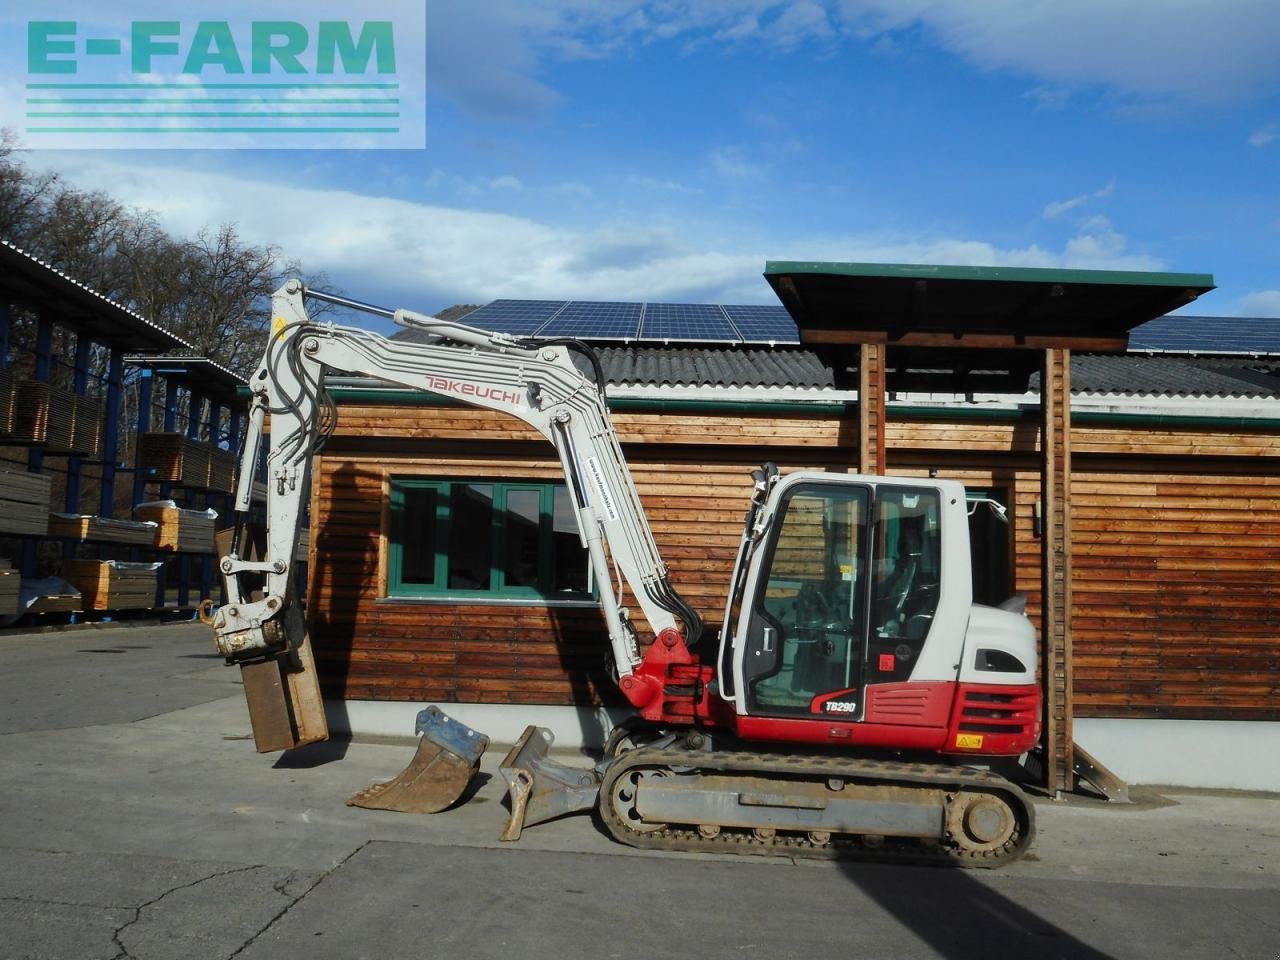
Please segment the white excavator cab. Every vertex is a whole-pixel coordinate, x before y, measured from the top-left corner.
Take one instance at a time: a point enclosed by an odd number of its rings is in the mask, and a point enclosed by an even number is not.
[[[756,526],[762,530],[748,556],[735,625],[722,633],[720,693],[740,715],[811,716],[818,712],[855,720],[864,717],[866,685],[924,680],[955,680],[972,597],[967,514],[964,487],[957,482],[799,472],[773,481]]]

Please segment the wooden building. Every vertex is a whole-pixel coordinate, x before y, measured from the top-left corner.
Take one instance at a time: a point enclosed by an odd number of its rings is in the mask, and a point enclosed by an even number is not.
[[[1233,748],[1280,751],[1280,350],[1177,349],[1179,333],[1211,323],[1162,319],[1167,347],[1118,354],[1064,353],[1059,386],[1070,399],[1064,438],[1067,579],[1060,591],[1069,633],[1056,668],[1067,732],[1130,780],[1280,789],[1280,769],[1273,758],[1245,767],[1222,760]],[[357,731],[403,734],[419,704],[436,701],[500,740],[528,722],[551,723],[565,737],[597,738],[605,725],[597,709],[622,705],[607,672],[603,625],[562,494],[563,478],[551,448],[518,420],[352,379],[335,381],[339,426],[317,462],[313,487],[309,623],[323,687]],[[1024,592],[1032,618],[1042,624],[1045,537],[1050,535],[1038,361],[941,363],[932,355],[882,361],[883,414],[868,410],[868,363],[831,344],[762,347],[632,344],[600,348],[616,425],[673,583],[699,608],[714,639],[755,465],[767,459],[789,469],[858,472],[872,431],[879,437],[878,468],[893,475],[952,477],[1009,508],[1007,526],[982,509],[971,520],[976,601],[993,602]]]

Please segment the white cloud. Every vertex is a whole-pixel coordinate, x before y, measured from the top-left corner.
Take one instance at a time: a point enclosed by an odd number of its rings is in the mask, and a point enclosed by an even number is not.
[[[680,39],[689,50],[712,42],[733,45],[756,44],[788,51],[813,40],[828,46],[840,33],[880,50],[911,29],[923,26],[929,40],[983,68],[1014,71],[1039,81],[1028,93],[1039,109],[1059,109],[1076,88],[1108,88],[1139,96],[1215,102],[1271,92],[1280,81],[1280,59],[1274,55],[1274,38],[1280,34],[1280,5],[1271,0],[1070,0],[986,0],[964,3],[953,0],[656,0],[486,0],[432,0],[428,48],[431,83],[474,112],[506,118],[526,118],[559,103],[559,95],[537,77],[547,59],[597,58],[625,54],[637,44]]]
[[[1044,208],[1042,213],[1043,219],[1055,219],[1086,204],[1093,199],[1104,199],[1109,197],[1114,193],[1116,182],[1114,178],[1103,187],[1091,193],[1078,195],[1066,200],[1049,202]]]
[[[1240,316],[1265,317],[1275,317],[1280,318],[1280,289],[1270,289],[1250,293],[1240,298],[1236,313]]]
[[[1275,125],[1268,125],[1253,132],[1248,139],[1249,145],[1256,148],[1263,147],[1280,138],[1280,128]]]
[[[629,186],[646,190],[695,195],[703,193],[702,189],[689,186],[679,182],[647,176],[633,174],[625,177],[624,182]]]
[[[1059,85],[1112,87],[1131,94],[1215,101],[1271,92],[1280,78],[1280,58],[1275,57],[1275,41],[1280,32],[1280,6],[1272,0],[1125,0],[988,0],[964,3],[952,0],[839,0],[847,30],[866,36],[924,25],[942,46],[985,68],[1014,70]]]
[[[226,174],[176,167],[127,165],[98,158],[62,155],[61,172],[83,188],[106,190],[128,205],[155,210],[167,229],[188,235],[209,224],[236,222],[249,242],[276,244],[312,271],[324,270],[354,295],[375,300],[389,291],[427,306],[437,301],[480,302],[499,297],[686,300],[772,302],[772,294],[759,275],[768,258],[983,265],[1163,269],[1163,260],[1129,249],[1127,239],[1103,218],[1094,218],[1059,252],[1035,246],[1007,248],[972,238],[875,234],[836,236],[749,237],[731,229],[710,229],[710,234],[724,239],[699,243],[689,238],[709,234],[704,220],[656,225],[631,222],[607,224],[591,229],[558,226],[526,217],[480,212],[433,204],[244,179]],[[283,233],[280,224],[296,225]]]
[[[749,158],[745,150],[737,146],[726,146],[714,149],[708,157],[714,174],[723,180],[734,181],[746,181],[757,180],[767,172],[767,167],[762,163]]]
[[[766,31],[767,37],[783,49],[793,48],[806,40],[815,39],[827,39],[835,34],[828,18],[827,10],[820,4],[811,0],[801,0],[786,7],[774,21],[770,23]]]
[[[524,185],[520,179],[511,175],[504,175],[491,180],[488,185],[489,189],[495,191],[518,191],[522,190]]]

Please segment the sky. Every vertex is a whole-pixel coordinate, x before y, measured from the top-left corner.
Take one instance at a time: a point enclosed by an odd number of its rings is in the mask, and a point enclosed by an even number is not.
[[[425,150],[32,151],[28,162],[156,213],[176,233],[233,221],[250,241],[274,244],[358,299],[427,311],[502,297],[741,303],[776,302],[761,275],[767,258],[1212,272],[1219,286],[1187,312],[1280,317],[1280,5],[1272,0],[694,0],[429,0],[427,7],[427,137]],[[272,0],[227,0],[218,7],[269,11]],[[0,15],[11,52],[17,10]]]

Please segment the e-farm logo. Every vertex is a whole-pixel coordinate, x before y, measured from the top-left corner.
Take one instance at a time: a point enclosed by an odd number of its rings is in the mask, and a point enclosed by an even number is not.
[[[306,19],[306,11],[315,4],[288,1],[255,5],[255,11],[295,13],[295,18],[155,20],[93,17],[92,21],[46,17],[26,22],[26,95],[21,126],[32,147],[91,148],[169,148],[288,147],[419,148],[425,147],[425,5],[419,0],[398,0],[360,5],[360,19]],[[220,4],[219,11],[242,4]]]

